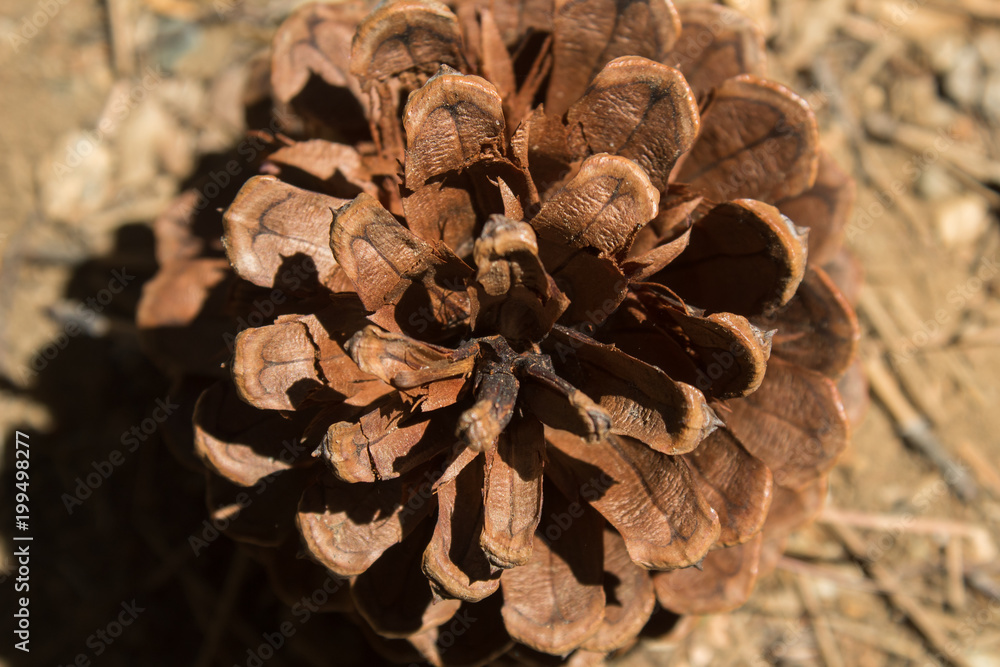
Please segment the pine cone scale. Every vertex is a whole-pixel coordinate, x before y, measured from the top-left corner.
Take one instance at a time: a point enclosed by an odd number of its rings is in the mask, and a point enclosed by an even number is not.
[[[497,592],[501,571],[489,559],[486,550],[480,547],[480,543],[484,520],[484,505],[480,491],[484,485],[484,469],[477,466],[468,466],[455,479],[437,487],[438,515],[433,534],[423,555],[423,571],[435,589],[442,595],[471,602],[478,602]]]
[[[717,513],[696,490],[689,471],[681,459],[656,452],[631,439],[613,436],[604,442],[588,444],[559,432],[552,432],[547,435],[552,478],[564,492],[581,496],[606,519],[622,536],[633,561],[648,569],[672,569],[696,564],[717,540],[721,530]]]
[[[707,109],[702,112],[702,127],[698,138],[680,169],[677,179],[696,188],[715,201],[745,198],[774,202],[800,194],[815,182],[819,160],[819,137],[815,117],[805,101],[781,85],[748,75],[741,75],[725,81],[716,88]]]
[[[716,543],[723,547],[734,546],[751,540],[761,532],[771,506],[774,493],[773,473],[763,462],[751,455],[729,429],[721,426],[696,449],[684,457],[692,472],[692,480],[701,494],[717,512],[720,523],[720,533]]]
[[[555,489],[549,486],[545,492],[548,509],[533,540],[532,558],[527,564],[506,571],[500,581],[505,601],[502,612],[506,627],[514,639],[539,651],[557,655],[566,653],[585,641],[598,631],[603,620],[605,601],[603,586],[603,521],[595,511],[584,505],[570,515],[570,503]]]
[[[610,61],[595,77],[584,95],[568,111],[567,118],[570,128],[578,124],[591,151],[598,153],[606,152],[627,158],[641,167],[658,190],[665,188],[677,159],[690,150],[699,132],[700,122],[698,110],[693,94],[681,73],[665,65],[635,56],[626,56]]]

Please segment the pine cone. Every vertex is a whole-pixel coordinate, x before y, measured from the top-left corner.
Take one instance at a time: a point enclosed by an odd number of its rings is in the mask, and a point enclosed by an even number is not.
[[[852,275],[839,240],[852,200],[852,182],[819,147],[815,118],[802,98],[763,77],[763,38],[751,22],[717,5],[673,7],[669,0],[554,2],[396,0],[370,12],[355,4],[303,6],[278,29],[270,59],[253,75],[248,117],[272,108],[270,129],[260,119],[250,163],[257,174],[245,182],[220,221],[199,190],[189,192],[156,224],[161,272],[147,287],[139,316],[149,350],[200,397],[193,414],[196,453],[210,470],[210,508],[232,537],[257,545],[278,591],[292,600],[320,585],[331,572],[341,579],[325,608],[349,613],[385,651],[409,660],[413,649],[432,664],[484,664],[516,646],[552,655],[607,653],[632,645],[658,603],[678,615],[730,610],[746,600],[759,573],[780,554],[786,536],[821,507],[828,472],[848,439],[848,419],[836,383],[851,368],[859,331],[852,307],[820,265]]]

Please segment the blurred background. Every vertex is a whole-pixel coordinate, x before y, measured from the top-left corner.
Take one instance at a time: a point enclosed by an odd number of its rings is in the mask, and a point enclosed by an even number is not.
[[[223,537],[192,549],[190,536],[204,537],[203,478],[178,464],[161,443],[164,432],[184,426],[192,406],[172,406],[168,383],[142,355],[133,323],[142,284],[156,271],[150,222],[182,188],[239,141],[243,127],[242,89],[248,61],[267,46],[276,24],[299,2],[289,0],[4,0],[0,20],[0,434],[3,625],[0,665],[373,665],[356,634],[314,614],[280,647],[266,642],[291,612],[270,593],[262,569]],[[858,201],[847,239],[868,276],[858,311],[865,331],[861,354],[872,383],[872,406],[831,479],[829,504],[814,525],[793,539],[775,574],[761,581],[748,605],[730,615],[688,619],[678,642],[646,642],[620,664],[688,666],[729,665],[1000,665],[1000,259],[1000,3],[996,0],[732,0],[725,3],[750,15],[768,35],[770,76],[802,93],[817,112],[826,146],[858,181]],[[16,651],[9,627],[13,608],[15,432],[27,433],[30,442],[31,654]],[[315,650],[311,635],[336,642],[337,654]]]

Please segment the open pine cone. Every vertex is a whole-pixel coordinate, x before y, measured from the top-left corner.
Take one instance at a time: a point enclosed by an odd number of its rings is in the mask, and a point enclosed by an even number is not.
[[[763,39],[752,23],[714,4],[674,8],[670,1],[459,0],[451,7],[428,0],[397,0],[368,11],[358,4],[305,5],[284,23],[252,81],[247,107],[259,127],[239,152],[255,169],[219,220],[203,189],[188,191],[156,225],[161,273],[147,286],[139,316],[151,353],[178,376],[183,392],[202,392],[193,415],[196,453],[210,470],[210,509],[231,536],[258,546],[278,590],[294,600],[333,573],[344,580],[325,608],[346,612],[388,652],[441,664],[485,664],[517,646],[519,653],[602,655],[632,645],[658,604],[679,615],[734,609],[747,598],[758,574],[780,554],[785,536],[820,508],[828,472],[848,439],[848,419],[836,383],[851,367],[859,332],[852,307],[820,265],[852,289],[856,279],[839,243],[852,198],[852,183],[820,149],[815,118],[802,98],[763,78]],[[268,130],[260,112],[274,110]]]

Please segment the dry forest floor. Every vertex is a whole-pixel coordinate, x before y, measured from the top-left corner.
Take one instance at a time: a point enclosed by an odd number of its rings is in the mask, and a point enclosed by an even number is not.
[[[0,455],[10,472],[15,429],[32,437],[33,665],[69,664],[81,654],[97,665],[244,665],[286,613],[263,584],[261,569],[222,538],[195,556],[186,538],[202,528],[202,479],[175,463],[153,435],[134,452],[120,446],[122,434],[148,417],[168,386],[140,354],[132,322],[141,284],[155,271],[149,222],[197,169],[204,169],[240,135],[243,64],[261,49],[294,0],[59,0],[6,0],[0,14],[0,359]],[[772,77],[803,92],[817,110],[825,144],[858,180],[858,202],[847,236],[868,277],[858,308],[864,331],[862,358],[872,380],[872,406],[832,477],[829,504],[814,525],[794,538],[776,573],[761,581],[749,604],[732,614],[691,619],[679,643],[646,642],[617,663],[637,666],[822,665],[826,667],[953,664],[986,667],[1000,665],[1000,229],[1000,5],[996,0],[730,0],[767,30]],[[329,665],[309,649],[308,635],[332,632],[313,620],[268,661],[268,665]],[[341,664],[372,664],[351,630],[336,630]],[[142,611],[118,639],[94,639],[134,599]],[[78,487],[116,449],[124,454],[94,489]],[[127,287],[105,304],[94,301],[109,284],[121,270]],[[0,665],[20,663],[5,630]],[[5,501],[0,528],[6,545],[13,519]],[[33,32],[26,22],[41,12],[46,21]],[[8,548],[4,573],[14,568]]]

